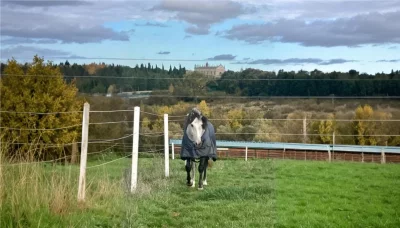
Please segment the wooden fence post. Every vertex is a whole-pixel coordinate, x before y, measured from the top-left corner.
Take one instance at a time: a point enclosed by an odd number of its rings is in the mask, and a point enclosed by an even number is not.
[[[77,143],[75,142],[74,141],[72,145],[71,158],[70,163],[73,164],[77,163],[78,147]]]
[[[283,148],[283,159],[285,159],[286,150],[285,145],[284,143]]]
[[[138,157],[139,139],[139,135],[140,115],[140,107],[135,105],[134,110],[133,135],[132,156],[131,178],[130,192],[133,193],[136,189],[137,185],[138,167]]]
[[[245,152],[245,161],[247,161],[248,157],[248,148],[246,145]]]
[[[164,145],[165,149],[164,153],[165,159],[165,177],[169,177],[169,144],[168,127],[168,114],[164,114]]]
[[[381,164],[385,164],[386,162],[386,158],[385,154],[384,149],[381,149]]]
[[[328,154],[328,160],[330,163],[332,158],[331,157],[331,153],[330,148],[331,147],[327,146]]]
[[[78,186],[78,202],[82,202],[85,201],[86,176],[87,153],[88,143],[89,118],[90,106],[90,104],[86,102],[84,105],[83,115],[82,126],[82,132],[81,151],[80,168],[80,172]]]
[[[332,144],[333,142],[332,148],[332,152],[334,152],[335,140],[335,130],[333,133]]]
[[[174,143],[171,143],[171,150],[172,156],[172,160],[174,160]]]
[[[304,117],[303,122],[303,143],[307,143],[307,122],[306,117]]]

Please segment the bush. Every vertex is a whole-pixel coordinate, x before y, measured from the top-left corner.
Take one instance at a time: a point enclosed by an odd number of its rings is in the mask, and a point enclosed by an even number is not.
[[[30,160],[55,159],[66,155],[70,152],[62,145],[76,142],[79,138],[79,126],[68,128],[67,127],[81,124],[81,113],[77,112],[82,110],[82,102],[77,99],[77,89],[74,83],[68,84],[64,81],[61,73],[58,67],[53,66],[52,61],[45,64],[43,59],[35,56],[32,63],[28,67],[25,74],[22,67],[13,59],[9,61],[0,82],[1,100],[1,110],[11,112],[2,112],[0,122],[3,127],[1,134],[1,139],[3,146],[5,142],[10,146],[5,151],[7,157],[17,159]],[[56,144],[60,147],[49,146],[47,144]],[[58,130],[41,130],[44,129],[53,129],[58,127]],[[40,113],[55,113],[53,114],[38,114]],[[35,129],[33,130],[21,130],[23,129]]]

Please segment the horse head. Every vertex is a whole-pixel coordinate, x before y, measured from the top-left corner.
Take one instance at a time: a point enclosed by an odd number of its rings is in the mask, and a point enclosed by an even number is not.
[[[202,140],[201,139],[207,127],[207,118],[202,115],[201,111],[196,108],[193,108],[188,115],[186,123],[186,133],[189,139],[197,146],[201,145]]]

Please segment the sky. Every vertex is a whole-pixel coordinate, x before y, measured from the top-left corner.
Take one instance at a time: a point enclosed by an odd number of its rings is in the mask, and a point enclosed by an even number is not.
[[[0,4],[1,9],[0,48],[1,62],[14,58],[20,62],[30,62],[35,54],[55,62],[86,63],[101,62],[132,66],[142,63],[168,67],[181,65],[187,69],[193,70],[195,64],[223,65],[229,70],[237,71],[241,69],[252,68],[270,71],[285,70],[311,70],[318,69],[325,72],[354,70],[372,74],[400,69],[400,0],[271,0],[267,1],[257,0],[57,0],[50,1],[17,0],[2,0]]]

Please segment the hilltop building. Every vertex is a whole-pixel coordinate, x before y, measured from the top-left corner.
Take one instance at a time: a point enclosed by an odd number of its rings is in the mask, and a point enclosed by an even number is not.
[[[225,67],[220,64],[221,65],[215,66],[210,66],[207,61],[207,63],[204,65],[195,65],[194,70],[194,71],[202,73],[207,76],[212,76],[217,78],[221,77],[221,76],[225,71]]]

